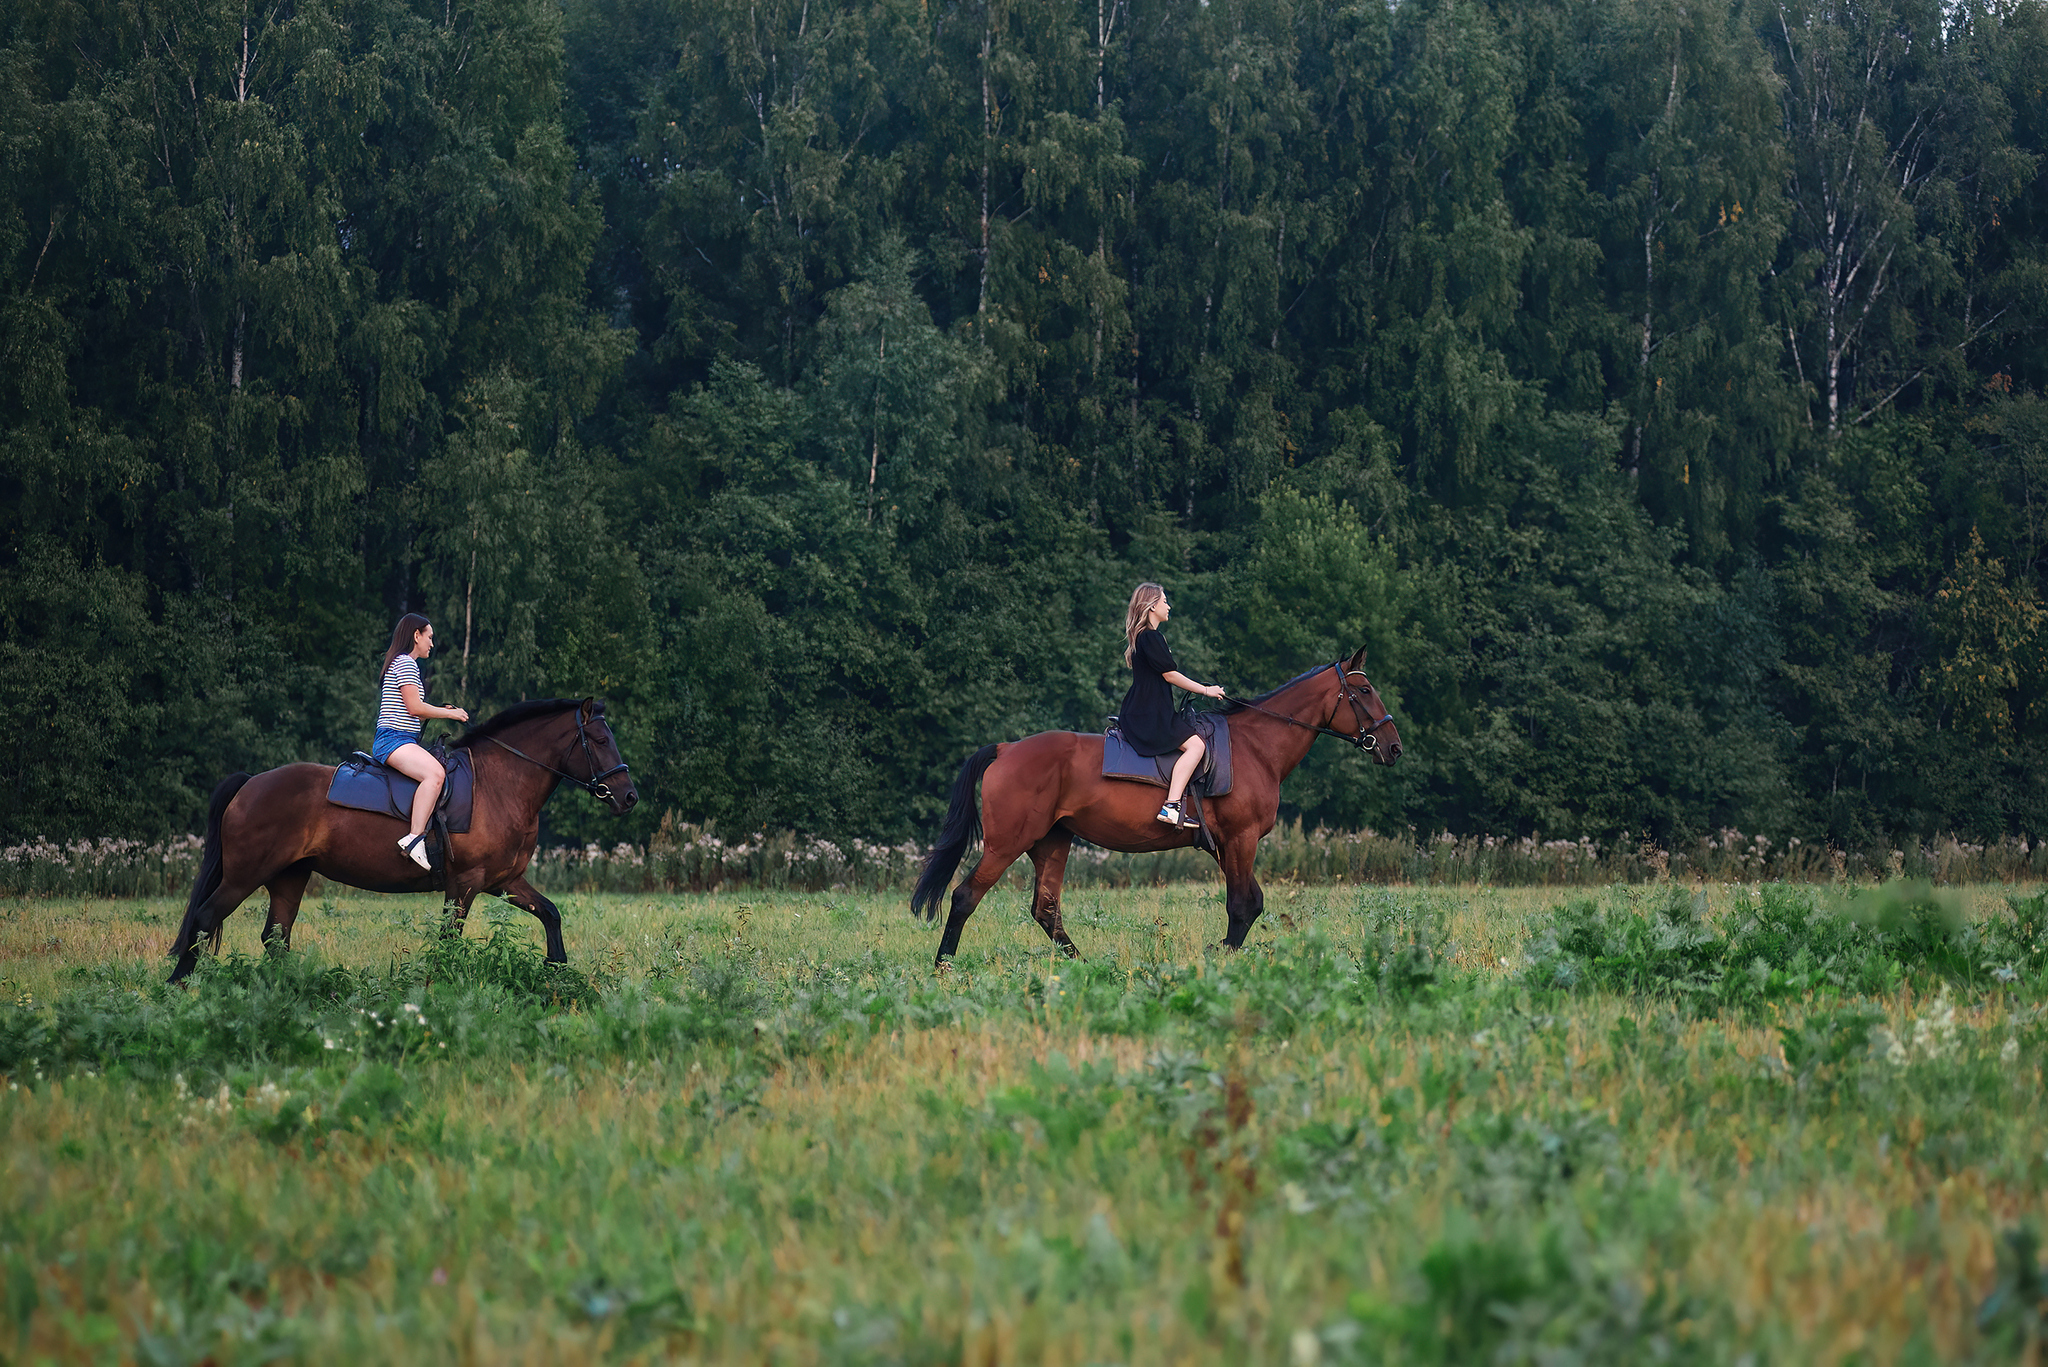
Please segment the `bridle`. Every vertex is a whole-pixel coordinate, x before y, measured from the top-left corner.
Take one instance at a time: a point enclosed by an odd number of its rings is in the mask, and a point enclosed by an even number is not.
[[[1244,700],[1227,699],[1238,707],[1254,711],[1294,726],[1337,738],[1355,746],[1365,753],[1376,754],[1378,750],[1377,730],[1395,720],[1394,714],[1388,709],[1376,720],[1371,719],[1369,709],[1364,706],[1360,690],[1350,685],[1349,678],[1354,675],[1363,681],[1364,690],[1377,694],[1364,671],[1348,670],[1341,659],[1326,667],[1337,671],[1340,699],[1351,706],[1358,731],[1349,732],[1303,721]]]
[[[605,780],[614,775],[629,771],[629,766],[623,762],[601,772],[597,772],[595,755],[588,737],[584,715],[585,702],[578,702],[576,710],[577,733],[590,778],[579,778],[533,757],[494,736],[482,737],[517,757],[552,773],[607,803],[614,802],[614,794]],[[606,725],[608,738],[611,734],[609,724],[601,716],[593,716],[590,720]]]

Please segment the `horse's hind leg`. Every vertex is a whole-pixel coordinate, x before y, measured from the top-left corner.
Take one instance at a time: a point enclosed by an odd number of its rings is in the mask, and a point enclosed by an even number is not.
[[[948,917],[934,964],[943,967],[956,953],[964,927],[980,902],[1024,850],[1018,848],[985,843],[982,857],[968,876],[955,889],[952,895]]]
[[[309,859],[287,867],[265,885],[269,896],[269,906],[261,938],[267,950],[280,951],[289,949],[292,929],[313,870],[313,861]],[[216,938],[220,932],[216,926]]]
[[[1034,919],[1050,938],[1069,958],[1082,957],[1063,927],[1060,902],[1065,867],[1071,850],[1072,836],[1068,831],[1056,828],[1030,849],[1029,854],[1035,868],[1035,880],[1031,911]]]
[[[221,951],[225,918],[254,892],[259,883],[252,881],[223,881],[198,907],[189,911],[170,951],[177,958],[169,981],[176,982],[190,974],[196,966],[201,939],[208,941],[215,956]]]

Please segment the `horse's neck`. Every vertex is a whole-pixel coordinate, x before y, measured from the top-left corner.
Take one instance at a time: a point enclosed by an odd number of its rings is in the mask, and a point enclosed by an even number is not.
[[[486,740],[470,747],[478,760],[489,757],[491,768],[490,783],[493,788],[530,799],[536,813],[560,781],[553,771],[562,769],[559,742],[548,738],[549,723],[509,728],[499,739],[539,763],[534,763]]]
[[[1291,718],[1302,725],[1292,726],[1275,718],[1251,712],[1239,713],[1241,717],[1274,734],[1261,755],[1274,765],[1277,774],[1283,778],[1305,759],[1318,736],[1318,731],[1306,728],[1325,726],[1333,704],[1334,683],[1330,682],[1331,671],[1325,670],[1276,695],[1263,704],[1267,711]]]

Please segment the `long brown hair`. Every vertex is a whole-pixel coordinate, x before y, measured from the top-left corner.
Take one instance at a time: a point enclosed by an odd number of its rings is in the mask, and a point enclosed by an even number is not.
[[[1149,614],[1154,605],[1166,595],[1162,585],[1148,581],[1137,586],[1129,601],[1125,631],[1127,642],[1124,658],[1127,668],[1133,664],[1136,637],[1149,625]]]
[[[389,647],[383,659],[378,675],[380,683],[396,658],[413,650],[415,634],[431,625],[430,621],[422,615],[408,612],[401,617],[394,628]]]

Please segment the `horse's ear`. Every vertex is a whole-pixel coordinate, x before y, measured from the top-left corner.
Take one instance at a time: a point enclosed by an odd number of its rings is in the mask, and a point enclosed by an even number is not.
[[[1348,671],[1363,671],[1368,649],[1362,644],[1345,665]]]
[[[604,704],[593,696],[586,696],[582,701],[581,706],[589,711],[590,715],[594,717],[603,715]]]

